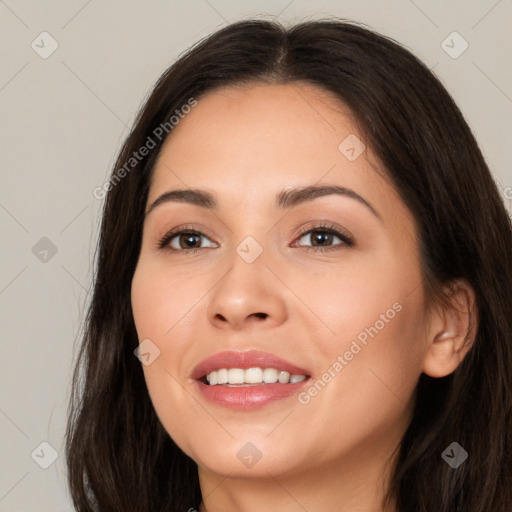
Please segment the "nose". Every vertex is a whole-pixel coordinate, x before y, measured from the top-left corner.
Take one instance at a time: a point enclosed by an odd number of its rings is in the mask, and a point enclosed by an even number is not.
[[[235,252],[230,259],[231,267],[214,288],[209,296],[210,300],[207,311],[209,321],[215,328],[229,330],[243,330],[261,327],[269,328],[278,326],[286,320],[287,314],[285,291],[283,285],[265,263],[264,252],[254,262],[248,263]]]

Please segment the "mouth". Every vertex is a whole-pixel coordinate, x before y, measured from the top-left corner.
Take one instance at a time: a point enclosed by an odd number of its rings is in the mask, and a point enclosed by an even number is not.
[[[206,400],[220,406],[242,410],[246,410],[265,405],[295,395],[311,378],[311,372],[269,353],[251,350],[243,352],[229,351],[216,354],[203,361],[193,370],[191,377],[195,380],[201,394]]]

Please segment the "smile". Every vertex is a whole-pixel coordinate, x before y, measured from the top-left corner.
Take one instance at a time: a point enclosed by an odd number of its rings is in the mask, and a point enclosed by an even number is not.
[[[286,371],[273,368],[267,368],[256,367],[252,368],[244,369],[239,368],[221,369],[213,371],[206,375],[206,381],[211,385],[246,386],[277,383],[284,384],[302,382],[308,376],[301,374],[291,374]]]
[[[269,353],[253,350],[247,351],[227,351],[218,353],[204,360],[195,367],[191,374],[202,398],[208,402],[221,407],[246,411],[279,401],[298,393],[307,383],[311,378],[311,373],[307,370]]]

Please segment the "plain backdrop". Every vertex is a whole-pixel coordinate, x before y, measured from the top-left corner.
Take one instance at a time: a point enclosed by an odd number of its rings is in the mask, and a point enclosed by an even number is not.
[[[93,190],[105,182],[137,111],[156,80],[178,55],[201,38],[232,21],[255,16],[295,22],[333,15],[363,22],[404,44],[434,70],[458,103],[477,138],[510,212],[512,196],[511,145],[512,127],[511,0],[414,0],[273,0],[108,1],[92,0],[44,1],[0,0],[0,130],[1,158],[0,218],[2,245],[0,279],[1,342],[0,373],[0,512],[72,511],[66,483],[63,443],[72,367],[89,297],[102,200],[93,197]]]

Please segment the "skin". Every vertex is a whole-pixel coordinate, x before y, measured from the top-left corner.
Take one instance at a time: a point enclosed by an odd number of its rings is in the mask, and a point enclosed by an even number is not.
[[[214,194],[220,207],[213,211],[183,202],[164,202],[145,217],[141,255],[132,281],[132,306],[139,340],[150,339],[160,350],[160,356],[143,369],[150,396],[160,421],[173,440],[197,463],[203,498],[202,511],[318,511],[373,512],[382,510],[380,503],[389,482],[389,465],[410,420],[416,383],[422,371],[437,378],[453,372],[471,346],[463,342],[470,329],[474,294],[467,284],[459,281],[455,298],[462,309],[437,308],[428,316],[420,264],[415,221],[368,148],[352,162],[337,147],[351,133],[364,140],[347,108],[326,92],[308,84],[253,84],[249,86],[224,88],[206,94],[166,139],[154,171],[147,206],[169,189],[199,188]],[[360,333],[374,324],[397,302],[402,308],[367,343],[318,394],[302,405],[296,395],[250,411],[233,411],[205,401],[189,374],[200,361],[222,350],[265,350],[309,370],[314,382],[346,352]],[[283,211],[275,206],[275,195],[285,188],[331,184],[353,189],[374,207],[380,218],[353,198],[334,195],[323,196]],[[183,225],[201,232],[195,254],[156,248],[159,240],[173,228]],[[301,236],[299,228],[313,228],[322,220],[348,231],[355,241],[351,248],[335,238],[323,245],[336,248],[326,252],[314,251],[315,232]],[[250,264],[238,255],[235,248],[249,235],[263,248],[263,253]],[[236,455],[248,441],[255,445],[262,456],[256,464],[247,468]],[[173,247],[186,247],[177,235]]]

